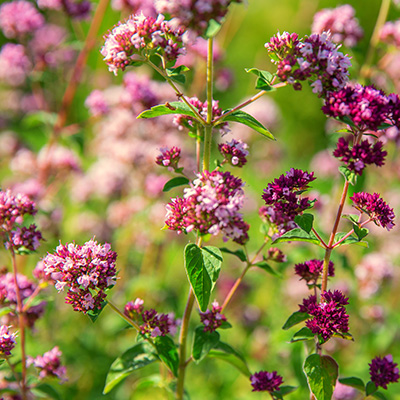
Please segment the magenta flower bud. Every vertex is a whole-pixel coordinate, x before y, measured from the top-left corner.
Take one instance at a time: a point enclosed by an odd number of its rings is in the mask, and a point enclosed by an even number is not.
[[[275,391],[278,391],[283,382],[283,378],[279,375],[278,375],[276,371],[270,372],[264,371],[260,371],[250,376],[251,385],[253,387],[252,391],[267,391],[271,393]]]
[[[287,257],[286,256],[280,249],[273,247],[272,247],[268,249],[268,260],[270,260],[279,263],[285,262],[287,261]]]
[[[242,167],[246,164],[247,160],[246,158],[249,153],[247,149],[248,149],[248,145],[240,140],[239,141],[232,139],[231,141],[224,144],[219,144],[218,148],[220,152],[224,157],[225,161],[229,162],[232,166]]]
[[[175,146],[170,149],[166,147],[160,149],[161,153],[161,154],[157,156],[156,160],[156,164],[161,166],[170,168],[174,169],[174,170],[178,168],[178,163],[180,159],[180,157],[181,149]]]
[[[16,251],[26,250],[34,252],[40,245],[40,241],[44,240],[40,231],[37,230],[37,226],[34,224],[30,224],[29,228],[23,227],[22,228],[18,227],[14,230],[10,232],[9,236],[9,240],[5,242],[5,247],[8,249],[12,249]]]
[[[62,381],[66,381],[66,367],[61,364],[61,359],[62,353],[57,346],[53,348],[53,349],[43,354],[43,356],[37,356],[36,358],[28,357],[27,362],[27,366],[32,365],[40,371],[39,374],[40,379],[43,379],[47,377],[57,377]]]
[[[378,356],[374,358],[369,365],[370,367],[370,374],[371,380],[377,387],[381,387],[387,389],[387,384],[398,382],[399,378],[399,370],[397,367],[398,364],[393,362],[393,358],[391,354],[390,354],[382,358]]]
[[[3,356],[10,356],[11,354],[12,349],[14,348],[16,343],[15,339],[17,335],[15,334],[17,333],[11,333],[10,330],[11,326],[1,325],[0,328],[0,357]]]
[[[222,308],[215,300],[212,305],[212,310],[207,309],[204,313],[200,311],[200,319],[204,326],[204,332],[213,332],[220,327],[223,323],[227,321],[225,315],[221,314]]]
[[[323,260],[318,260],[314,259],[295,265],[295,270],[296,274],[306,281],[307,283],[311,281],[316,282],[321,275],[323,270]],[[332,261],[330,261],[328,267],[328,276],[334,276],[334,265]]]

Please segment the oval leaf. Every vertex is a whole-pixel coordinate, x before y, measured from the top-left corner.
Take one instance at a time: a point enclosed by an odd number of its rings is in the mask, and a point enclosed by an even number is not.
[[[183,84],[186,82],[186,78],[183,72],[189,71],[189,68],[183,65],[181,65],[176,68],[167,68],[166,71],[168,77],[173,81],[178,83]]]
[[[209,357],[217,358],[225,361],[229,363],[240,371],[244,375],[248,378],[251,374],[251,373],[244,358],[235,350],[229,345],[223,342],[219,342],[217,346],[209,352]]]
[[[256,263],[252,265],[262,269],[267,272],[275,276],[280,277],[280,274],[275,271],[267,262],[263,261]]]
[[[298,312],[294,312],[287,320],[282,328],[282,329],[286,330],[297,324],[306,320],[310,318],[309,314],[308,313],[304,313],[297,311]]]
[[[304,327],[297,332],[296,332],[291,340],[291,343],[302,341],[312,340],[315,338],[315,334],[307,327]]]
[[[228,121],[237,122],[245,125],[251,128],[269,139],[276,140],[274,136],[257,120],[249,114],[241,110],[238,110],[222,118],[221,121]],[[224,111],[228,112],[229,110]]]
[[[368,396],[374,394],[378,389],[375,384],[371,381],[369,381],[366,386],[365,392],[367,397]]]
[[[148,343],[142,342],[132,347],[125,352],[112,363],[108,372],[104,389],[102,394],[107,394],[120,382],[136,370],[144,367],[158,360],[158,357],[153,353],[152,349]]]
[[[196,327],[193,343],[192,352],[193,359],[197,362],[199,362],[206,357],[210,350],[214,348],[219,342],[220,337],[219,333],[215,331],[211,332],[205,332],[203,325]]]
[[[158,336],[153,339],[157,350],[157,353],[160,358],[168,367],[176,377],[178,373],[179,359],[178,351],[175,344],[173,340],[168,336]]]
[[[319,240],[315,235],[314,233],[308,233],[303,230],[304,229],[297,228],[295,228],[285,233],[281,236],[274,240],[272,244],[275,244],[283,242],[294,241],[300,241],[309,242],[315,244],[320,245],[320,241]]]
[[[106,305],[107,305],[107,301],[103,301],[101,304],[101,308],[99,309],[89,310],[86,314],[90,319],[94,324],[98,318],[100,314],[103,310]]]
[[[360,240],[357,237],[353,236],[349,236],[349,237],[339,244],[338,247],[343,245],[356,244],[363,247],[369,247],[368,242]],[[347,233],[341,232],[340,232],[335,235],[335,239],[334,242],[336,243],[340,241],[346,234]]]
[[[170,180],[166,182],[163,188],[163,192],[167,192],[172,189],[179,186],[186,185],[189,183],[189,179],[188,178],[179,176],[180,177],[175,177]]]
[[[239,249],[235,251],[229,250],[228,248],[222,247],[224,248],[220,248],[220,249],[222,252],[234,255],[240,259],[241,261],[245,262],[247,259],[245,252],[241,249]]]
[[[161,105],[158,105],[153,107],[152,106],[150,110],[146,110],[139,114],[137,118],[140,119],[147,119],[156,117],[164,115],[176,114],[187,115],[197,119],[196,115],[194,113],[186,103],[182,102],[172,102]]]
[[[306,375],[308,384],[311,391],[317,400],[331,400],[338,375],[338,365],[332,357],[328,356],[321,356],[318,354],[312,354],[305,361],[303,369]]]
[[[365,391],[365,385],[363,381],[359,378],[355,377],[348,377],[346,378],[339,378],[339,382],[344,385],[353,387],[363,392]]]
[[[208,246],[200,248],[195,244],[188,244],[185,248],[184,254],[185,262],[185,267],[188,278],[198,303],[201,311],[206,312],[211,293],[218,278],[222,263],[223,260],[221,251],[217,247]]]
[[[294,218],[294,222],[303,230],[308,233],[310,233],[312,229],[313,225],[314,217],[312,214],[306,213],[305,214],[299,215],[298,215]]]
[[[245,69],[246,72],[255,74],[258,77],[256,83],[256,89],[261,90],[268,91],[272,91],[276,89],[270,85],[271,79],[272,81],[273,76],[270,72],[262,70],[260,70],[256,68],[251,68],[249,69]]]

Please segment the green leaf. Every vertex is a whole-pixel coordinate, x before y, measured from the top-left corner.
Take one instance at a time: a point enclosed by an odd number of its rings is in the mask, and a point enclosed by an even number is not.
[[[89,310],[86,314],[90,319],[94,324],[98,318],[100,314],[103,310],[107,304],[107,302],[106,300],[101,303],[101,308],[99,309]]]
[[[320,245],[321,242],[319,240],[315,235],[313,232],[309,233],[305,232],[303,229],[299,228],[295,228],[285,233],[284,234],[273,241],[272,244],[275,244],[283,242],[294,241],[300,241],[307,242],[315,244]]]
[[[175,177],[170,180],[166,182],[163,188],[163,192],[167,192],[174,188],[179,186],[186,185],[189,183],[189,179],[188,178],[179,176],[180,177]]]
[[[331,400],[338,375],[338,365],[332,357],[328,356],[321,356],[318,354],[311,354],[306,360],[303,368],[306,375],[309,388],[316,398],[316,400]]]
[[[204,34],[205,37],[207,38],[211,38],[215,36],[220,30],[222,26],[223,25],[213,19],[210,19],[207,28]]]
[[[334,333],[333,336],[336,337],[341,338],[347,340],[354,341],[354,339],[353,335],[347,332],[348,333],[342,333],[336,332],[338,333]]]
[[[193,343],[192,352],[193,359],[197,362],[199,362],[205,358],[211,349],[213,349],[219,342],[220,335],[217,331],[209,332],[204,332],[204,326],[203,325],[196,327],[195,331]]]
[[[352,127],[356,127],[356,126],[352,120],[349,116],[345,115],[345,116],[338,118],[339,120]]]
[[[0,317],[1,317],[10,313],[11,312],[12,312],[14,311],[10,308],[8,307],[4,307],[0,309]]]
[[[339,169],[339,171],[352,186],[354,186],[357,182],[357,174],[356,176],[355,172],[351,171],[345,166],[340,166]]]
[[[358,214],[344,214],[346,215],[342,215],[342,218],[350,220],[353,224],[357,224],[358,226],[358,222],[359,216]]]
[[[295,333],[291,340],[291,343],[302,341],[313,340],[315,336],[315,335],[308,327],[304,327]]]
[[[226,361],[239,370],[242,374],[248,378],[251,374],[251,373],[244,358],[235,350],[229,345],[223,342],[219,342],[217,346],[209,352],[209,357],[217,358]]]
[[[126,351],[112,363],[108,372],[104,389],[102,394],[107,394],[120,382],[136,370],[144,367],[159,360],[157,356],[153,352],[151,346],[145,342],[140,342]]]
[[[153,340],[157,350],[157,353],[161,360],[168,366],[176,377],[178,373],[179,361],[179,357],[177,349],[175,344],[173,340],[168,336],[156,336]]]
[[[49,398],[57,400],[61,400],[61,397],[57,390],[48,384],[41,384],[32,388],[31,387],[31,391],[36,397],[48,399]]]
[[[208,246],[200,248],[195,244],[188,244],[185,248],[184,254],[185,262],[185,267],[188,278],[193,290],[201,311],[205,312],[207,308],[211,294],[219,275],[223,259],[221,251],[217,247]]]
[[[310,318],[310,316],[308,313],[304,313],[297,311],[298,312],[294,312],[287,320],[282,328],[282,329],[287,330],[293,326],[306,320]]]
[[[279,273],[277,273],[266,261],[263,261],[256,263],[252,265],[262,269],[268,273],[269,273],[275,276],[280,277],[281,277]]]
[[[154,375],[151,375],[137,381],[135,385],[135,390],[141,390],[153,387],[161,387],[163,381],[162,377],[158,374]]]
[[[352,244],[356,244],[360,246],[368,248],[369,247],[368,242],[364,241],[361,241],[357,238],[351,235],[338,245],[338,247],[344,245]],[[335,239],[334,242],[336,243],[342,239],[347,233],[341,232],[340,232],[335,235]]]
[[[345,378],[339,378],[339,382],[344,385],[352,387],[359,390],[363,392],[365,391],[365,385],[363,381],[359,378],[355,377],[349,377]]]
[[[44,111],[37,111],[39,112],[28,113],[22,120],[22,126],[26,129],[30,129],[38,127],[48,126],[54,126],[55,123],[57,119],[57,114]]]
[[[313,226],[314,216],[311,214],[305,213],[301,215],[297,215],[294,219],[294,222],[303,230],[307,233],[309,234],[311,231]]]
[[[361,228],[357,225],[359,224],[353,224],[353,228],[356,235],[360,242],[364,237],[366,237],[368,235],[369,231],[367,228]]]
[[[269,139],[276,140],[274,136],[257,120],[249,114],[241,110],[238,110],[224,117],[223,115],[221,121],[228,121],[237,122],[245,125],[251,128]],[[225,113],[229,111],[231,110],[225,110]]]
[[[372,396],[377,399],[383,400],[387,400],[387,397],[384,395],[385,394],[379,391],[378,391],[374,393],[373,392]]]
[[[275,394],[280,394],[282,396],[289,394],[293,392],[298,388],[294,386],[284,385],[286,386],[281,386],[279,390],[272,393]]]
[[[228,329],[232,328],[232,326],[229,322],[225,321],[222,321],[222,323],[220,327],[218,328],[221,329]]]
[[[371,381],[369,381],[366,386],[365,390],[366,396],[368,396],[374,394],[378,389],[375,384]]]
[[[166,71],[168,77],[173,81],[178,83],[183,84],[186,82],[186,78],[183,72],[189,71],[189,68],[183,65],[181,65],[176,68],[167,68]]]
[[[240,260],[244,262],[248,260],[247,259],[245,252],[241,249],[239,249],[235,251],[230,250],[227,248],[224,247],[220,248],[221,251],[222,252],[234,255],[240,259]]]
[[[255,74],[257,76],[256,87],[254,87],[258,90],[270,91],[274,91],[275,89],[270,85],[271,79],[272,81],[273,76],[270,72],[257,69],[258,68],[248,68],[250,69],[245,69],[246,72]]]
[[[137,119],[148,119],[164,115],[178,114],[190,116],[194,118],[197,118],[194,113],[187,104],[183,102],[178,101],[176,102],[167,103],[162,105],[157,105],[148,110],[143,111],[142,113],[138,115]]]

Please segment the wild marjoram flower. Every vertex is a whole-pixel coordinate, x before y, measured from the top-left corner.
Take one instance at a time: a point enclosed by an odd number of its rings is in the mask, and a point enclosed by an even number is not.
[[[283,382],[282,376],[278,375],[276,371],[270,372],[264,371],[260,371],[250,376],[251,386],[252,384],[253,390],[251,391],[267,391],[271,393],[279,390],[279,388]]]
[[[381,387],[387,389],[387,384],[398,382],[400,377],[399,373],[399,369],[397,367],[398,364],[393,362],[393,358],[391,354],[390,354],[382,358],[378,356],[374,358],[369,365],[370,367],[370,374],[371,380],[377,387]]]
[[[55,286],[58,291],[63,291],[66,286],[69,289],[66,297],[66,303],[72,305],[75,311],[79,311],[86,313],[90,310],[100,309],[106,296],[106,289],[115,285],[116,281],[116,268],[115,264],[117,255],[108,243],[101,245],[92,239],[82,246],[71,243],[64,245],[60,244],[53,255],[49,253],[43,260],[45,273],[53,278],[56,282]]]
[[[102,55],[109,68],[116,76],[119,70],[124,71],[126,67],[132,64],[136,61],[143,61],[152,54],[156,53],[163,57],[166,61],[176,60],[179,54],[184,54],[184,48],[183,39],[184,31],[180,28],[173,28],[169,22],[164,20],[164,16],[160,15],[155,19],[151,17],[146,17],[143,14],[139,15],[132,15],[124,23],[120,23],[112,29],[108,35],[105,35],[105,42],[101,50]]]
[[[349,57],[338,51],[339,46],[335,45],[330,39],[330,34],[326,32],[299,39],[296,33],[289,34],[288,31],[270,38],[270,42],[265,44],[272,61],[277,67],[277,75],[282,82],[292,83],[295,90],[301,90],[302,86],[300,81],[309,81],[315,93],[324,98],[327,92],[338,90],[344,87],[348,80],[349,73],[348,69],[351,65]]]
[[[61,359],[62,353],[57,346],[51,350],[43,354],[43,356],[37,356],[36,358],[28,357],[27,362],[27,366],[32,365],[39,370],[39,378],[43,379],[47,377],[55,377],[59,378],[61,382],[66,381],[66,367],[61,364]]]
[[[168,227],[168,229],[186,233],[198,230],[201,235],[209,234],[216,235],[221,232],[226,238],[230,238],[234,241],[240,244],[247,242],[249,225],[243,221],[240,211],[244,200],[243,183],[241,179],[235,177],[228,172],[212,171],[214,172],[204,171],[198,178],[191,183],[191,187],[184,190],[184,197],[172,199],[170,203],[166,206],[167,210],[166,218],[165,222]]]
[[[0,359],[5,356],[7,356],[6,357],[11,355],[11,351],[15,346],[16,340],[15,342],[16,335],[17,337],[16,333],[11,333],[10,330],[11,326],[1,325],[0,328]]]

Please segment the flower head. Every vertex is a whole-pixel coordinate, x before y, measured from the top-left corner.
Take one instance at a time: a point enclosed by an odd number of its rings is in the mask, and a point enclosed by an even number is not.
[[[322,272],[323,268],[323,260],[314,259],[301,263],[295,265],[295,270],[296,274],[306,281],[307,283],[311,281],[316,283]],[[334,276],[334,264],[330,260],[328,268],[328,276]]]
[[[248,145],[240,140],[231,139],[233,140],[224,144],[219,144],[218,148],[220,153],[224,156],[225,161],[229,163],[234,166],[242,167],[246,164],[247,160],[246,158],[249,153],[247,149],[248,149]]]
[[[397,47],[400,47],[400,20],[396,20],[398,21],[389,21],[385,23],[380,32],[380,40],[385,43],[392,44],[393,44]]]
[[[11,333],[10,330],[11,326],[1,325],[0,328],[0,357],[3,356],[9,356],[11,355],[11,351],[15,346],[16,342],[15,339],[17,335],[16,333]]]
[[[71,243],[64,245],[60,244],[56,249],[54,254],[48,254],[43,260],[45,267],[45,273],[53,278],[56,282],[55,286],[58,291],[62,291],[65,287],[69,289],[66,297],[66,303],[72,305],[75,311],[80,311],[86,314],[88,310],[100,309],[103,301],[106,296],[105,290],[110,287],[115,285],[116,279],[116,268],[115,264],[117,255],[108,243],[101,245],[92,239],[82,246]]]
[[[393,358],[390,354],[382,358],[378,356],[374,358],[369,365],[370,367],[370,374],[371,380],[377,387],[381,387],[387,390],[387,385],[390,383],[394,383],[398,381],[400,376],[399,374],[399,370],[397,367],[398,364],[393,362]]]
[[[27,362],[28,365],[32,365],[40,371],[39,376],[41,380],[47,377],[57,377],[62,381],[66,381],[66,367],[61,364],[61,359],[62,353],[57,346],[51,350],[43,354],[43,356],[37,356],[36,358],[28,357]]]
[[[343,43],[349,47],[354,47],[363,36],[363,30],[360,26],[357,18],[355,18],[355,10],[351,5],[346,4],[333,9],[324,9],[316,13],[313,20],[312,29],[313,33],[321,34],[329,31],[331,34],[331,40],[336,43]]]
[[[174,169],[177,169],[180,158],[181,149],[175,146],[170,149],[168,148],[160,148],[161,154],[157,156],[156,160],[156,164],[162,166]]]
[[[251,384],[253,388],[252,391],[266,391],[270,392],[278,391],[280,387],[283,382],[283,378],[279,375],[278,375],[276,371],[270,372],[264,371],[260,371],[250,376]]]
[[[348,140],[347,142],[344,138],[339,138],[337,145],[337,147],[333,153],[334,156],[344,162],[350,171],[354,171],[357,175],[361,175],[364,169],[368,165],[376,164],[374,165],[379,166],[384,165],[384,160],[387,153],[386,151],[382,150],[383,143],[380,141],[375,142],[375,144],[371,144],[368,140],[363,140],[360,144],[356,144],[350,149]]]
[[[22,228],[18,227],[9,233],[9,240],[5,242],[5,247],[8,249],[12,248],[16,251],[22,251],[20,250],[29,251],[34,251],[40,246],[40,242],[43,238],[41,232],[37,228],[35,224],[30,224],[29,228],[23,227]]]
[[[301,170],[292,168],[286,175],[282,175],[267,185],[262,197],[267,205],[260,209],[261,216],[267,219],[271,224],[275,226],[277,233],[280,235],[296,227],[294,221],[294,217],[312,206],[308,197],[301,198],[301,194],[309,188],[309,183],[315,180],[313,172],[309,173]]]
[[[393,228],[395,215],[393,209],[389,207],[383,199],[377,193],[371,194],[363,192],[353,193],[353,196],[349,198],[353,201],[355,207],[362,212],[365,212],[376,224],[385,228],[389,230]]]
[[[313,295],[308,298],[303,300],[303,304],[299,305],[300,309],[298,310],[301,312],[310,314],[313,318],[306,320],[306,326],[315,334],[321,335],[325,342],[329,339],[336,333],[340,334],[347,333],[349,329],[348,323],[349,317],[344,306],[348,304],[348,299],[341,292],[336,290],[335,292],[326,291],[321,294],[321,303],[317,303],[316,296]]]
[[[282,34],[278,34],[269,41],[265,46],[271,56],[272,62],[276,64],[277,68],[277,75],[281,81],[293,84],[296,90],[300,90],[302,86],[300,81],[309,81],[314,92],[321,96],[325,96],[327,92],[343,88],[348,80],[348,69],[351,64],[349,58],[339,51],[337,46],[331,41],[329,33],[313,34],[311,36],[299,39],[297,33],[290,34],[285,32]]]
[[[18,86],[24,83],[27,76],[31,69],[32,65],[29,59],[26,54],[24,46],[20,44],[7,43],[1,48],[0,55],[0,81],[12,86]]]
[[[213,332],[220,327],[223,323],[227,321],[225,315],[221,314],[222,308],[216,301],[212,305],[212,310],[207,309],[205,312],[200,312],[200,319],[204,326],[204,332]]]
[[[239,3],[241,0],[170,0],[155,0],[155,7],[157,12],[170,15],[174,19],[176,24],[195,31],[200,35],[204,34],[210,20],[221,22],[228,11],[228,8],[231,3],[235,2]]]
[[[243,204],[244,198],[243,183],[240,179],[235,177],[228,172],[212,171],[214,172],[205,171],[191,184],[191,188],[185,189],[184,197],[173,199],[167,206],[167,213],[165,222],[169,229],[187,233],[193,230],[198,230],[201,235],[209,234],[216,235],[222,231],[225,237],[233,239],[236,243],[243,244],[248,240],[248,236],[247,232],[249,228],[248,224],[243,221],[241,213],[239,211]]]
[[[156,20],[152,17],[146,17],[142,14],[140,15],[132,15],[125,23],[120,23],[112,29],[110,33],[105,36],[105,42],[101,50],[101,52],[109,68],[109,71],[117,75],[118,70],[123,70],[135,61],[135,57],[139,56],[139,60],[143,60],[143,57],[147,57],[154,52],[160,55],[167,61],[176,60],[179,54],[184,53],[183,38],[184,31],[180,28],[174,29],[168,21],[164,21],[164,17],[160,14]]]

